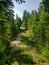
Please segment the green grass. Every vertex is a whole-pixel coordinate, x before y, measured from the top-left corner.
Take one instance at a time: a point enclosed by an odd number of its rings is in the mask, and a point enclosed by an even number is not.
[[[21,34],[22,37],[21,42],[22,44],[30,47],[29,49],[27,46],[27,50],[25,47],[26,51],[22,53],[26,53],[30,54],[30,56],[34,57],[33,58],[33,60],[36,64],[37,63],[41,62],[39,63],[44,62],[42,63],[47,62],[49,61],[49,49],[45,46],[42,45],[42,43],[38,43],[37,41],[34,41],[30,39],[30,35],[29,31],[25,31],[27,32]],[[30,50],[34,50],[32,51]],[[27,34],[28,34],[28,35],[27,36]],[[23,49],[24,49],[24,48],[23,47]],[[35,50],[35,53],[34,51]],[[31,52],[32,52],[33,53],[31,53]]]
[[[21,30],[21,34],[20,32],[21,36],[21,40],[20,44],[19,42],[20,46],[18,50],[14,51],[9,47],[7,46],[6,42],[2,42],[0,39],[0,49],[3,49],[1,50],[5,52],[3,53],[4,52],[0,53],[0,57],[1,61],[0,59],[0,65],[4,65],[9,64],[7,65],[12,65],[12,63],[17,62],[21,65],[28,65],[26,64],[31,65],[38,65],[36,64],[41,65],[48,65],[47,62],[48,64],[49,58],[49,49],[45,46],[44,46],[40,43],[36,42],[38,41],[33,41],[31,38],[29,31],[25,31],[25,29]],[[45,62],[46,64],[44,64]],[[23,31],[23,32],[22,33],[22,31]],[[8,48],[7,49],[7,47],[8,47]],[[4,61],[4,62],[3,63],[3,61]]]

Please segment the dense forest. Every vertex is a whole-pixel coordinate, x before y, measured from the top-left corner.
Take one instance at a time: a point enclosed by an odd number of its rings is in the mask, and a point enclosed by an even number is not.
[[[38,9],[38,11],[34,10],[33,9],[31,13],[29,13],[29,12],[25,10],[23,13],[23,15],[22,20],[17,14],[16,19],[14,19],[14,15],[13,6],[14,8],[13,1],[11,0],[0,0],[0,65],[49,65],[49,0],[42,0]],[[24,3],[25,5],[25,1],[21,0],[16,0],[16,5],[18,2],[18,6],[19,4],[23,4]]]

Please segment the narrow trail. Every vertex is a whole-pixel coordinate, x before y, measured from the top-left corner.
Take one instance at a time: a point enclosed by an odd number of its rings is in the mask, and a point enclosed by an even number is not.
[[[37,53],[37,51],[29,45],[23,44],[23,42],[21,42],[22,36],[21,36],[21,33],[18,34],[15,40],[11,41],[11,44],[10,45],[13,51],[14,50],[14,51],[19,50],[20,48],[23,49],[22,54],[27,54],[28,55],[30,54],[34,60],[35,62],[37,60],[37,63],[38,63],[38,61],[40,57],[41,59],[44,58],[45,59],[44,57]],[[16,61],[14,63],[12,63],[12,65],[20,65],[19,62]],[[42,65],[43,64],[43,65],[49,65],[49,63],[43,63],[41,64],[39,63],[39,64],[35,64],[35,65]],[[26,65],[30,65],[30,64],[26,64]],[[24,33],[25,34],[25,33]],[[31,64],[32,65],[32,64]]]
[[[11,41],[10,44],[10,45],[14,51],[18,49],[20,46],[21,38],[21,34],[18,34],[15,40]]]
[[[27,48],[28,50],[26,51],[30,50],[29,51],[32,55],[35,54],[36,54],[36,50],[32,49],[29,45],[24,44],[21,42],[22,36],[21,38],[21,33],[19,33],[16,38],[15,40],[11,41],[10,47],[11,45],[12,49],[12,50],[16,51],[17,50],[20,48]]]

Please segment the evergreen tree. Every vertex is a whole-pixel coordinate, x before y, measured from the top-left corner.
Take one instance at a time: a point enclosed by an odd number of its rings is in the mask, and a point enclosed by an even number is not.
[[[23,15],[23,21],[27,31],[28,28],[28,19],[30,15],[26,10],[24,10]]]

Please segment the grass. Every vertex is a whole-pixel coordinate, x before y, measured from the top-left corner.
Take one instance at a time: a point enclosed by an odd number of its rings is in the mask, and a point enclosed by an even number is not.
[[[37,41],[34,41],[31,39],[30,32],[25,30],[25,29],[20,30],[21,32],[20,34],[21,34],[21,39],[19,45],[20,45],[18,50],[14,51],[11,49],[10,48],[6,49],[6,51],[4,52],[4,54],[2,54],[0,53],[0,59],[1,59],[1,61],[0,61],[0,65],[4,65],[5,64],[5,65],[8,64],[8,65],[49,65],[49,62],[48,61],[49,61],[49,49],[48,48],[44,46],[40,43],[37,42]],[[2,60],[4,60],[2,61]],[[22,32],[23,31],[23,32]],[[1,41],[0,41],[1,42]],[[3,45],[2,45],[3,46]],[[4,48],[4,47],[3,47]],[[4,61],[4,62],[3,62]]]
[[[21,33],[21,36],[22,36],[21,42],[23,45],[25,45],[25,47],[26,47],[25,49],[23,48],[24,50],[26,49],[26,51],[25,52],[23,51],[23,53],[27,53],[30,54],[30,56],[32,56],[33,57],[33,60],[35,63],[44,63],[49,61],[49,51],[48,48],[46,46],[44,46],[40,43],[37,42],[37,41],[33,41],[30,39],[30,34],[29,31],[26,31],[25,33]],[[29,47],[26,47],[26,46],[29,46]],[[34,51],[36,51],[34,52]],[[26,48],[27,48],[27,49]],[[43,65],[44,65],[44,64]]]

